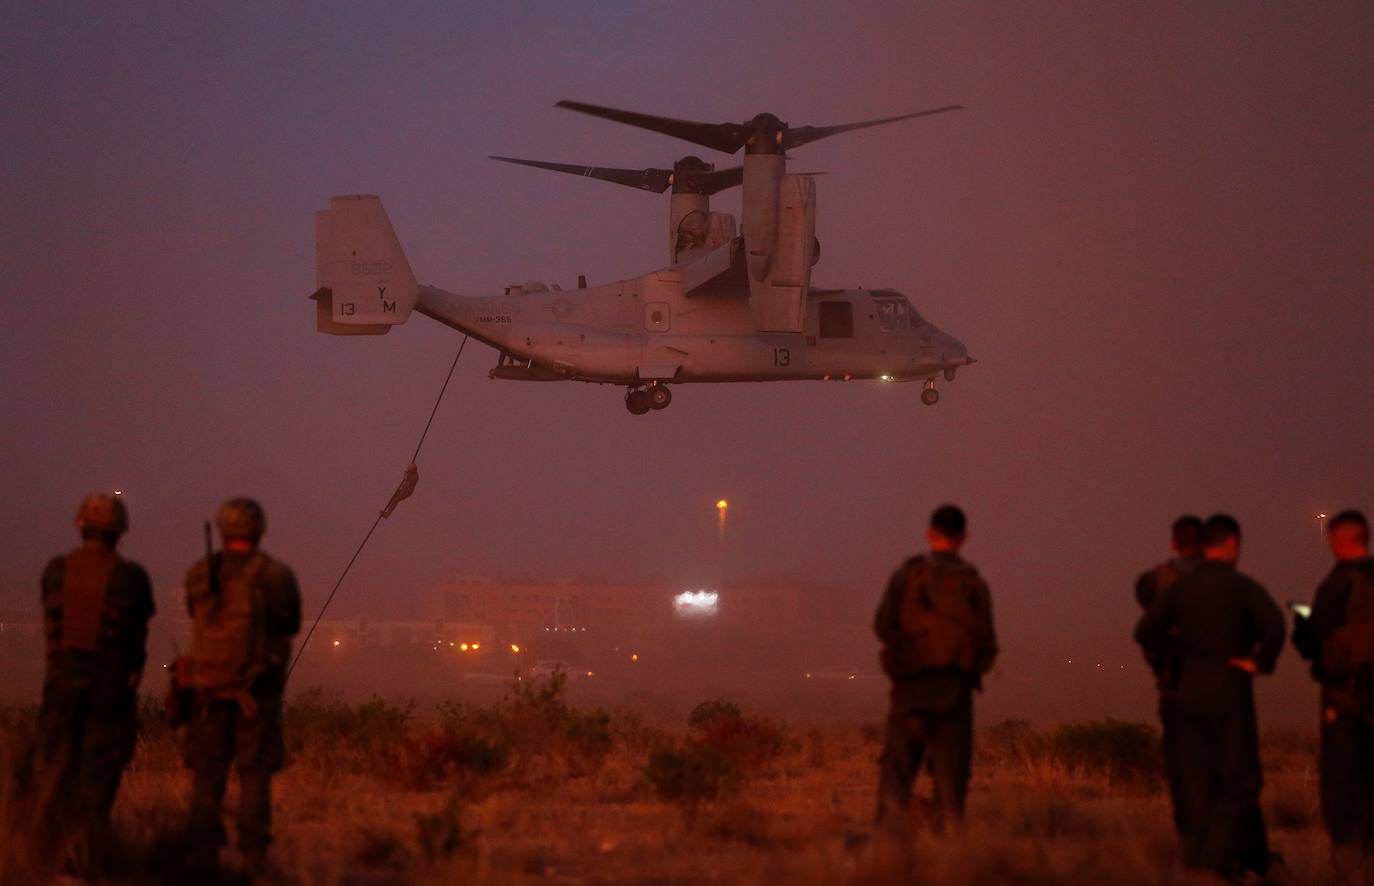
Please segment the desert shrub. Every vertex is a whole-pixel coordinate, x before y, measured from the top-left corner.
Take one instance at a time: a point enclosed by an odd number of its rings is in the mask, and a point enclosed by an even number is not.
[[[1031,762],[1043,756],[1046,745],[1046,738],[1034,729],[1030,721],[1022,718],[1009,718],[995,724],[983,731],[979,743],[979,750],[994,760],[1001,762]]]
[[[1095,840],[1104,836],[1104,827],[1100,815],[1067,796],[1057,793],[1031,795],[1003,815],[1012,833],[1041,840],[1061,839],[1065,838]]]
[[[483,735],[478,730],[464,729],[451,723],[443,723],[411,736],[404,743],[396,773],[403,782],[414,788],[425,789],[458,776],[483,776],[492,774],[505,768],[509,760],[509,749],[499,736]]]
[[[756,848],[770,848],[779,842],[768,816],[759,808],[741,800],[734,800],[725,804],[711,815],[702,828],[703,833],[718,840],[741,843]]]
[[[479,775],[509,766],[517,776],[523,775],[534,760],[552,760],[562,764],[569,774],[583,774],[600,768],[614,744],[610,715],[603,710],[583,711],[569,707],[564,700],[567,676],[560,671],[543,680],[514,681],[510,695],[494,705],[482,707],[448,703],[439,705],[440,724],[437,731],[454,747],[464,752],[458,768]]]
[[[450,797],[445,806],[435,813],[416,814],[417,837],[421,851],[426,861],[433,864],[450,858],[461,851],[471,849],[478,834],[477,830],[469,830],[463,825],[462,807],[456,794]]]
[[[353,861],[355,865],[367,870],[399,873],[411,865],[411,855],[404,842],[391,832],[368,828],[362,831],[359,843],[353,854]]]
[[[742,711],[738,705],[722,699],[708,699],[696,705],[690,713],[687,721],[689,729],[703,728],[713,721],[723,718],[739,720],[743,715]]]
[[[1157,731],[1145,724],[1109,719],[1066,724],[1056,727],[1045,739],[1046,752],[1050,758],[1067,768],[1085,773],[1103,775],[1114,781],[1124,781],[1159,778],[1164,772]]]
[[[608,729],[612,746],[617,747],[636,755],[664,745],[666,741],[664,730],[645,724],[643,715],[637,711],[618,708],[609,717]]]
[[[565,743],[562,756],[570,771],[576,774],[599,771],[613,746],[613,739],[610,727],[611,717],[606,711],[598,709],[590,712],[573,711],[564,733]]]
[[[366,702],[351,705],[328,695],[320,688],[305,691],[286,704],[283,714],[286,738],[293,752],[309,746],[322,745],[327,748],[352,750],[371,755],[395,745],[397,737],[404,734],[413,717],[414,701],[410,700],[399,706],[375,697]]]
[[[712,750],[742,767],[752,769],[778,756],[784,747],[784,737],[781,729],[771,722],[754,717],[729,717],[721,716],[710,720],[692,732],[691,739],[694,743]]]
[[[678,750],[663,749],[651,753],[644,771],[645,778],[660,798],[694,808],[700,801],[735,794],[741,783],[741,774],[737,763],[709,746],[689,744]]]

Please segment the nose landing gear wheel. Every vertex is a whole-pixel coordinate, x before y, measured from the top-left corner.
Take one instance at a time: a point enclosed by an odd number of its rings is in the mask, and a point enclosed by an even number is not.
[[[932,406],[939,402],[940,396],[938,391],[932,386],[924,389],[921,394],[921,399],[922,403],[928,406]]]
[[[625,398],[625,404],[628,411],[634,415],[642,415],[648,413],[652,407],[649,393],[641,389],[636,389],[628,392]]]
[[[647,392],[651,409],[660,410],[666,408],[671,402],[672,398],[672,394],[668,387],[660,384],[650,387]]]

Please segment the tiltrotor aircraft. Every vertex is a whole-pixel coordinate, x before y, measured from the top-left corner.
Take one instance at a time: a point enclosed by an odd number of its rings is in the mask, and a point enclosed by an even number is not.
[[[672,384],[756,381],[881,379],[887,381],[923,381],[922,402],[937,403],[936,376],[952,381],[957,369],[973,362],[963,344],[922,318],[905,296],[891,289],[839,290],[813,286],[810,273],[819,256],[815,176],[785,173],[787,151],[838,133],[959,109],[956,105],[845,125],[792,127],[767,112],[743,123],[705,124],[562,100],[557,106],[658,132],[729,154],[745,150],[744,166],[720,170],[696,157],[685,157],[669,169],[637,170],[576,166],[500,157],[494,159],[590,177],[660,193],[672,187],[668,229],[669,265],[645,275],[589,288],[582,279],[575,291],[533,282],[510,286],[500,296],[468,297],[417,283],[378,196],[333,196],[328,209],[316,213],[317,329],[335,335],[384,334],[416,311],[493,347],[499,356],[490,378],[535,381],[573,380],[626,386],[626,408],[636,416],[670,405]],[[710,210],[710,195],[742,184],[742,222]]]

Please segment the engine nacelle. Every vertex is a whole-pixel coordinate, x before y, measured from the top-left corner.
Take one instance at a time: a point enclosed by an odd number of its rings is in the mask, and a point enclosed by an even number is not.
[[[762,280],[750,279],[751,299],[758,328],[762,331],[779,332],[801,332],[804,323],[806,299],[809,291],[811,269],[818,257],[818,241],[815,235],[816,207],[816,189],[814,176],[790,174],[782,176],[778,186],[777,225],[772,254],[767,273]],[[753,251],[746,230],[746,246]]]

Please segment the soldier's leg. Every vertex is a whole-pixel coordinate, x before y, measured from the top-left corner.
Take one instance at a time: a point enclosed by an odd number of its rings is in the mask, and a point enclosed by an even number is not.
[[[1174,817],[1179,836],[1180,852],[1186,867],[1195,868],[1202,866],[1201,852],[1211,811],[1214,760],[1212,732],[1206,719],[1176,710],[1171,725],[1173,752],[1165,761],[1170,768],[1169,780],[1175,805]]]
[[[239,847],[252,866],[265,862],[267,849],[271,842],[271,777],[284,764],[285,752],[281,727],[282,699],[279,694],[258,693],[254,697],[258,707],[254,718],[239,717],[237,733],[237,768],[240,787],[240,802],[237,820]]]
[[[1374,886],[1374,712],[1366,712],[1365,720],[1360,729],[1358,777],[1361,788],[1361,847],[1364,858],[1364,874],[1367,882]]]
[[[912,801],[912,788],[920,768],[925,748],[922,721],[903,705],[894,704],[889,711],[886,727],[885,745],[880,761],[880,778],[877,817],[878,823],[898,825],[906,820]]]
[[[1338,846],[1355,843],[1359,836],[1360,815],[1363,798],[1357,795],[1366,787],[1353,777],[1358,774],[1361,762],[1359,750],[1360,728],[1355,718],[1330,707],[1324,707],[1320,735],[1320,793],[1323,818],[1332,842]]]
[[[33,788],[38,810],[39,839],[53,849],[57,843],[79,831],[84,818],[80,785],[80,776],[86,725],[89,715],[89,682],[50,678],[44,684],[42,705],[37,723],[36,756],[37,771]]]
[[[124,771],[134,754],[137,736],[135,695],[132,689],[125,683],[99,693],[93,701],[91,718],[87,726],[80,778],[81,803],[85,816],[85,828],[90,861],[97,868],[109,862],[113,845],[110,838],[110,816]]]
[[[96,826],[107,824],[124,771],[134,754],[137,737],[136,695],[127,683],[107,688],[93,703],[91,720],[88,724],[82,773],[83,789],[86,796],[85,804]]]
[[[1187,799],[1180,777],[1181,766],[1179,744],[1176,723],[1178,716],[1176,693],[1173,689],[1160,689],[1158,708],[1161,726],[1161,748],[1166,771],[1166,777],[1171,803],[1175,831],[1181,839],[1192,830],[1186,817]]]
[[[247,859],[264,858],[271,841],[271,773],[257,769],[246,770],[241,767],[238,772],[240,791],[240,799],[237,820],[239,847]]]
[[[213,856],[226,840],[221,816],[223,800],[234,750],[234,727],[238,709],[236,704],[212,701],[203,705],[193,716],[187,727],[184,755],[193,777],[188,833],[195,852],[209,856],[203,860],[214,861]]]
[[[965,695],[955,709],[932,722],[928,750],[931,758],[935,807],[937,811],[937,828],[947,818],[957,823],[963,821],[971,769],[973,725],[971,693]]]
[[[1262,783],[1257,722],[1249,679],[1236,674],[1216,702],[1216,750],[1215,798],[1201,854],[1203,866],[1228,875],[1250,870],[1263,875],[1268,869],[1270,855],[1260,802]]]

